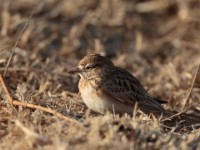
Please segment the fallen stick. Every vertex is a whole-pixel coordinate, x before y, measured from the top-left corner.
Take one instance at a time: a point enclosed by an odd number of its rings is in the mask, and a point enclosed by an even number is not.
[[[192,83],[188,93],[184,101],[184,103],[183,112],[186,108],[187,104],[189,104],[189,99],[191,95],[193,87],[194,87],[195,82],[197,78],[197,74],[199,73],[200,69],[200,64],[199,64],[196,71],[192,81]]]
[[[56,111],[49,108],[44,107],[29,103],[21,102],[17,100],[14,100],[11,95],[7,87],[4,79],[2,75],[0,73],[0,83],[4,91],[5,92],[9,103],[14,106],[20,106],[29,108],[33,109],[37,109],[43,111],[54,115],[58,117],[66,120],[67,121],[75,123],[81,123],[76,120],[63,115],[63,114],[60,113]]]

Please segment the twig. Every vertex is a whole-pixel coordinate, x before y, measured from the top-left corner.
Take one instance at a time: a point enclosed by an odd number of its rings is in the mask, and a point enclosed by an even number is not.
[[[63,115],[60,113],[59,113],[56,111],[49,108],[44,107],[29,103],[22,102],[15,100],[13,100],[12,104],[15,106],[21,106],[33,109],[37,109],[43,111],[54,115],[58,117],[66,120],[67,121],[72,122],[77,122],[75,123],[79,122],[75,120],[67,117]]]
[[[20,71],[28,71],[30,69],[26,67],[10,67],[7,69],[7,73],[9,71],[17,71],[15,72]],[[0,71],[5,71],[5,67],[0,67]]]
[[[27,27],[30,22],[30,21],[36,10],[37,5],[38,7],[39,0],[35,3],[37,4],[35,5],[33,10],[29,18],[24,27],[17,38],[16,42],[15,43],[10,56],[8,61],[6,65],[6,68],[3,75],[5,77],[6,74],[9,66],[14,54],[16,48],[19,42],[19,41],[21,38]]]
[[[194,86],[195,80],[196,82],[197,75],[200,70],[199,67],[200,69],[200,64],[199,64],[196,71],[194,76],[193,79],[191,86],[186,98],[185,99],[184,103],[183,112],[186,108],[186,106],[189,102],[189,99],[193,88]]]
[[[30,138],[33,138],[42,144],[47,144],[52,142],[52,140],[45,136],[40,135],[37,133],[24,126],[19,120],[15,120],[15,125],[24,132],[25,135]]]
[[[14,46],[14,44],[12,44],[0,50],[0,52],[1,52],[9,48]]]
[[[27,136],[31,137],[38,138],[40,135],[33,131],[32,131],[24,126],[19,120],[15,120],[15,122],[16,126],[20,128],[25,134]]]
[[[7,96],[9,102],[12,106],[13,100],[7,87],[2,75],[0,73],[0,82],[2,86],[2,87],[4,90]]]
[[[171,116],[171,113],[169,117],[165,117],[165,118],[161,120],[162,122],[172,119],[177,116],[181,115],[183,112],[180,112],[176,113],[172,115]]]
[[[56,111],[49,108],[44,107],[33,104],[22,102],[21,102],[17,100],[13,100],[4,80],[3,76],[0,73],[0,83],[7,96],[9,103],[14,106],[21,106],[33,109],[37,109],[43,111],[54,115],[58,117],[66,120],[67,121],[75,123],[80,123],[74,119],[70,118],[67,117]]]

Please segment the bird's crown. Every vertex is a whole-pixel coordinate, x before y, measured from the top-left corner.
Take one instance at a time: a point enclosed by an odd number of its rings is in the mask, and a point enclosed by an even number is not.
[[[80,61],[78,66],[82,68],[83,69],[87,69],[85,70],[91,69],[97,67],[112,66],[113,66],[113,63],[107,58],[101,55],[96,53],[91,53],[93,54],[89,54],[87,55]]]

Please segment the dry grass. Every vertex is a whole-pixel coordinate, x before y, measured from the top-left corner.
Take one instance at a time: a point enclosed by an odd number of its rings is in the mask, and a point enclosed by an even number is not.
[[[89,0],[43,0],[36,5],[35,13],[31,18],[30,22],[19,40],[5,78],[13,98],[21,102],[33,104],[49,108],[79,122],[71,122],[37,109],[31,109],[20,106],[11,106],[1,85],[0,89],[0,149],[124,149],[200,149],[200,132],[194,126],[192,130],[184,129],[178,132],[174,132],[178,125],[167,132],[163,129],[163,125],[159,122],[159,118],[150,117],[143,114],[135,118],[113,116],[109,114],[102,116],[89,112],[82,101],[77,89],[78,77],[67,74],[67,70],[76,64],[86,53],[95,52],[105,54],[111,58],[116,65],[131,72],[141,80],[151,94],[170,101],[164,108],[174,111],[182,111],[186,102],[185,112],[200,116],[200,71],[196,75],[196,79],[192,85],[193,78],[197,67],[200,63],[200,2],[196,0],[153,0],[139,2],[128,0],[101,0],[97,1]],[[32,13],[36,4],[34,0],[17,0],[13,1],[1,0],[0,7],[0,73],[3,74],[10,56],[12,48]]]

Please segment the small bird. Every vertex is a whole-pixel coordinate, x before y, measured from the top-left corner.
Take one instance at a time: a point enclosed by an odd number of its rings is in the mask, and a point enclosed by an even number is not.
[[[113,113],[122,115],[126,113],[126,114],[133,115],[134,105],[135,107],[136,103],[138,108],[145,113],[149,114],[151,113],[160,115],[165,113],[165,109],[160,105],[167,102],[151,95],[146,91],[138,79],[135,78],[132,74],[125,70],[115,66],[109,59],[99,54],[94,53],[87,55],[79,62],[78,66],[67,71],[72,74],[77,73],[80,75],[79,88],[80,93],[83,100],[86,105],[92,110],[101,114],[105,114],[107,111]]]

